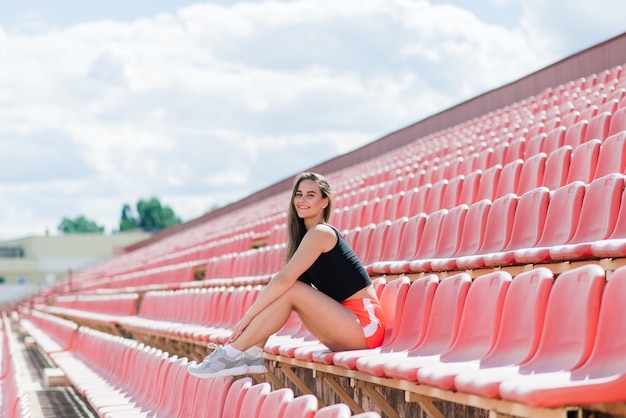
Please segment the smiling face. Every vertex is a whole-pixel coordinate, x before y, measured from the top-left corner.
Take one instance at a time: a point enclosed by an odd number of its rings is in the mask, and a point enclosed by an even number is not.
[[[318,184],[314,181],[306,179],[300,182],[295,191],[293,202],[297,216],[305,220],[305,224],[311,222],[311,224],[318,223],[324,220],[324,210],[328,205],[328,198],[324,197]]]

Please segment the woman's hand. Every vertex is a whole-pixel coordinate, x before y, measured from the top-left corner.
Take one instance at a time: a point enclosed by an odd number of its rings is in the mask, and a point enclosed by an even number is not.
[[[233,331],[233,332],[226,343],[230,343],[236,340],[246,328],[247,328],[251,321],[252,320],[247,318],[249,317],[245,316],[238,322]]]

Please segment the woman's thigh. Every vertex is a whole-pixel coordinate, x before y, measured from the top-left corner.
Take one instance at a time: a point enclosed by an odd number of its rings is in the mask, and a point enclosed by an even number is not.
[[[355,314],[340,303],[314,288],[302,282],[296,282],[289,293],[292,305],[309,331],[324,344],[333,350],[339,351],[343,350],[360,349],[367,347],[362,327]]]

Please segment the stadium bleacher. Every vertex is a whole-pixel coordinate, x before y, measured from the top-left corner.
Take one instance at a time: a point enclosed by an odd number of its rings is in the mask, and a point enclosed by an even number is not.
[[[285,253],[287,188],[282,187],[247,205],[243,202],[149,240],[112,259],[5,308],[1,333],[0,416],[28,417],[32,414],[14,364],[15,335],[28,335],[100,417],[156,416],[175,417],[292,418],[494,416],[544,417],[623,416],[626,412],[626,331],[620,308],[626,300],[626,69],[615,65],[563,82],[479,115],[391,146],[384,152],[325,173],[337,195],[331,223],[342,230],[374,279],[389,326],[382,346],[378,349],[332,352],[316,340],[294,314],[264,347],[268,374],[202,380],[189,375],[185,367],[205,356],[207,343],[223,344],[237,322],[280,266]],[[626,35],[614,41],[626,47]],[[21,334],[10,331],[19,324]],[[20,318],[12,323],[9,314]]]

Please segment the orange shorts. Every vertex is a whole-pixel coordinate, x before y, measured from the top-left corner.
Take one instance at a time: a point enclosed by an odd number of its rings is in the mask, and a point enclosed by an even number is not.
[[[341,304],[355,313],[362,327],[368,348],[374,348],[379,347],[382,345],[385,333],[384,318],[383,320],[382,309],[379,303],[369,298],[365,298],[361,299],[355,299],[343,301]]]

